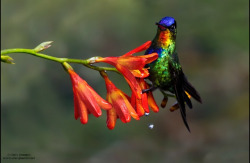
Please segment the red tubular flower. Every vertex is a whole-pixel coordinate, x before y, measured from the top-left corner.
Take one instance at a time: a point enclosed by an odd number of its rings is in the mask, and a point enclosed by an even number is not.
[[[135,93],[132,93],[131,98],[131,104],[135,109],[136,107],[136,111],[137,113],[140,117],[144,115],[145,113],[145,109],[143,107],[142,102],[145,101],[145,97],[143,93],[142,95],[142,99],[137,99],[134,94]]]
[[[159,112],[159,108],[157,104],[156,103],[155,99],[154,99],[152,91],[145,92],[147,93],[148,106],[149,105],[151,109],[155,112]],[[145,89],[149,89],[150,87],[144,80],[143,83],[145,85]]]
[[[154,96],[153,98],[153,94],[150,90],[148,93],[147,91],[148,103],[151,109],[155,112],[159,112],[159,108],[155,101]]]
[[[131,121],[131,115],[134,119],[139,120],[139,117],[134,109],[131,105],[129,101],[129,97],[123,92],[116,87],[109,79],[106,73],[103,72],[101,73],[105,81],[107,90],[107,101],[113,105],[111,106],[113,106],[111,110],[107,110],[107,127],[112,130],[115,126],[117,118],[117,117],[120,118],[123,123],[127,123]]]
[[[150,46],[151,42],[152,41],[149,41],[135,49],[119,57],[115,57],[97,58],[95,61],[96,63],[101,62],[105,62],[114,66],[115,66],[118,71],[121,72],[131,88],[132,92],[135,94],[136,98],[141,99],[141,89],[138,83],[135,78],[136,77],[144,78],[148,76],[149,75],[148,71],[144,66],[149,63],[157,59],[158,58],[158,54],[157,53],[153,53],[148,55],[138,56],[132,56],[133,53],[139,52],[146,49]]]
[[[159,110],[159,108],[156,103],[154,99],[153,95],[151,91],[149,91],[142,94],[142,99],[140,100],[136,99],[132,92],[131,100],[132,106],[134,106],[136,109],[138,115],[140,116],[144,115],[145,111],[147,113],[149,113],[149,111],[148,104],[154,112],[158,112]],[[141,78],[137,78],[137,80],[142,90],[144,89],[148,89],[149,87],[149,85]]]
[[[129,56],[135,53],[137,53],[145,50],[149,48],[152,43],[152,41],[148,41],[146,42],[140,46],[130,51],[123,55],[124,56]]]
[[[100,108],[100,107],[106,110],[111,109],[112,107],[112,105],[110,104],[102,98],[89,86],[85,80],[84,80],[72,70],[68,68],[68,72],[70,76],[72,84],[74,97],[74,105],[75,119],[78,119],[80,116],[80,120],[82,124],[86,124],[88,121],[88,113],[92,113],[95,117],[97,117],[101,116],[102,112]]]

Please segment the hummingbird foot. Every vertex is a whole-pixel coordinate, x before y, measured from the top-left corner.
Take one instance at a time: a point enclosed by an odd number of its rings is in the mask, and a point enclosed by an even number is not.
[[[151,92],[155,90],[156,89],[158,88],[156,87],[154,87],[153,84],[150,88],[144,89],[143,88],[142,93],[145,93],[151,91]]]
[[[170,110],[172,112],[178,109],[179,109],[179,105],[177,101],[170,107],[169,111]]]
[[[165,95],[161,103],[161,107],[164,108],[165,108],[166,105],[168,101],[168,97],[166,96]]]

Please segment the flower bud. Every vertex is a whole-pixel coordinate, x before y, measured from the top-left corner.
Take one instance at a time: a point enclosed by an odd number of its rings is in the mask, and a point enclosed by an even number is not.
[[[44,42],[40,44],[36,47],[33,49],[37,52],[39,52],[48,48],[52,45],[50,44],[54,41],[47,41],[45,42]]]
[[[5,55],[1,55],[1,61],[9,64],[15,64],[13,61],[13,60],[14,59],[9,56]]]

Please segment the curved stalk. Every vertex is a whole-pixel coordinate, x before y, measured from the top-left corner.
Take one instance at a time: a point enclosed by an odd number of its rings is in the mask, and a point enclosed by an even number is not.
[[[1,50],[1,56],[3,56],[7,54],[14,53],[24,53],[28,54],[45,59],[61,63],[65,62],[72,63],[82,64],[87,67],[98,71],[113,71],[119,73],[117,69],[116,68],[108,67],[103,67],[93,66],[90,61],[90,59],[79,59],[61,58],[55,57],[41,53],[34,49],[24,49],[18,48],[16,49],[9,49]]]

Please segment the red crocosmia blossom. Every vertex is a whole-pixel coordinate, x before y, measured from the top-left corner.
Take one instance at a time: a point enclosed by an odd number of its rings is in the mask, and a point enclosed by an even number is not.
[[[136,107],[136,111],[137,113],[140,117],[144,115],[145,113],[145,109],[143,108],[142,101],[146,101],[145,100],[144,94],[142,94],[142,99],[137,99],[132,91],[131,100],[131,104],[135,109]]]
[[[133,93],[134,92],[136,96],[136,98],[142,99],[141,98],[141,90],[139,85],[136,80],[134,76],[130,71],[129,69],[120,64],[119,63],[118,57],[108,57],[104,58],[100,58],[95,61],[98,62],[105,62],[114,66],[115,66],[118,71],[122,73],[125,79],[129,85]]]
[[[150,90],[148,93],[147,91],[148,103],[151,109],[155,112],[159,112],[159,108],[155,101],[154,96],[153,98],[153,94]]]
[[[140,56],[135,56],[129,55],[131,56],[124,55],[120,57],[118,57],[117,62],[119,64],[127,68],[135,77],[142,78],[148,77],[149,75],[148,69],[143,67],[147,64],[150,63],[158,58],[158,54],[156,53],[152,53],[152,54]]]
[[[132,106],[134,106],[135,107],[138,114],[140,116],[144,115],[145,111],[147,113],[149,113],[149,107],[147,106],[151,106],[150,107],[154,112],[158,112],[159,110],[159,108],[156,103],[154,99],[153,95],[151,91],[149,91],[142,94],[142,99],[140,100],[136,99],[132,92],[131,100]],[[149,87],[149,85],[141,78],[137,78],[137,80],[142,90],[150,88]]]
[[[149,113],[148,103],[148,99],[147,94],[146,92],[142,94],[142,106],[147,114],[148,113]],[[137,78],[137,80],[142,90],[145,89],[147,89],[148,88],[146,82],[145,83],[144,79],[140,78]]]
[[[112,108],[112,105],[99,96],[87,83],[85,80],[84,80],[72,70],[68,68],[68,72],[70,76],[72,84],[74,97],[74,105],[75,119],[78,119],[80,116],[80,119],[81,123],[86,124],[88,121],[88,113],[92,113],[95,117],[97,117],[101,116],[102,112],[100,108],[107,110]]]
[[[123,123],[127,123],[131,121],[131,115],[134,119],[139,120],[139,117],[134,109],[131,105],[129,101],[130,100],[128,96],[114,85],[109,79],[106,73],[103,72],[101,73],[105,81],[107,90],[107,101],[113,105],[112,109],[108,110],[107,111],[107,127],[112,130],[115,126],[117,118],[117,117],[120,118]]]
[[[124,56],[129,56],[135,53],[137,53],[145,50],[149,48],[152,42],[153,41],[148,41],[146,42],[140,46],[130,51],[123,55]]]
[[[114,57],[98,58],[94,61],[97,63],[98,62],[104,62],[112,65],[115,66],[118,71],[121,72],[131,88],[132,92],[135,94],[136,98],[141,99],[141,89],[138,83],[135,78],[136,77],[144,78],[148,76],[149,75],[148,71],[144,66],[149,63],[157,59],[158,58],[158,54],[157,53],[153,53],[148,55],[138,56],[132,56],[133,53],[141,51],[147,49],[151,43],[152,42],[147,42],[141,46],[129,52],[122,56],[118,57]]]

